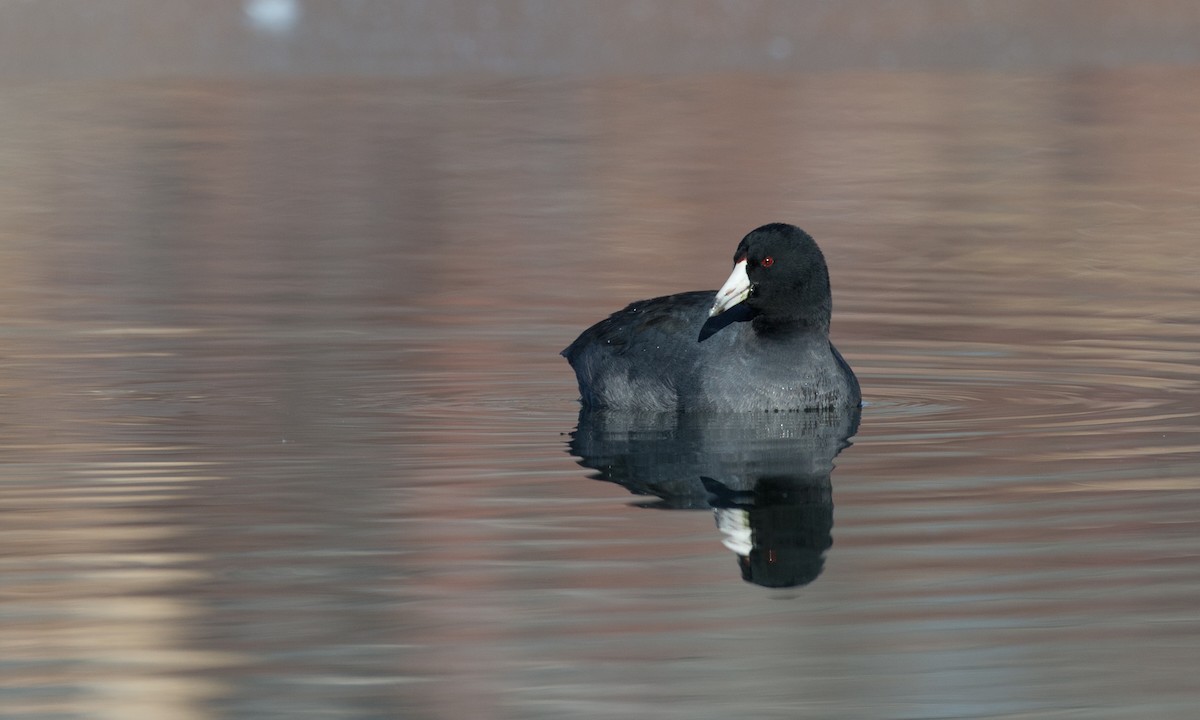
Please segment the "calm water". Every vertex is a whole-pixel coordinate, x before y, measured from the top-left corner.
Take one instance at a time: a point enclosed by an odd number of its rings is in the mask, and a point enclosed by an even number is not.
[[[1188,718],[1200,697],[1200,197],[1200,76],[1185,70],[1029,76],[911,74],[445,82],[330,81],[41,85],[7,89],[0,116],[0,707],[5,718],[731,718]],[[742,234],[772,220],[797,222],[821,242],[833,270],[835,342],[859,374],[868,404],[859,418],[580,418],[572,372],[557,354],[585,326],[634,299],[720,285]]]

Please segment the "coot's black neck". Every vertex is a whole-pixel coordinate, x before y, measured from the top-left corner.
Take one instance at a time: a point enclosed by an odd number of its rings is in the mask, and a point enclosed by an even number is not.
[[[758,335],[766,337],[784,337],[796,335],[815,334],[827,336],[829,332],[831,313],[831,302],[827,300],[805,307],[803,311],[789,314],[757,312],[752,321],[752,327]]]

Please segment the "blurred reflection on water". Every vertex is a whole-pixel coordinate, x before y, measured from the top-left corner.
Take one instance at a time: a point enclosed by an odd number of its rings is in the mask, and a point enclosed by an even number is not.
[[[832,483],[833,460],[857,428],[861,412],[857,409],[803,413],[682,414],[621,412],[583,409],[569,447],[582,466],[598,470],[594,478],[618,483],[636,495],[656,496],[661,500],[644,506],[674,509],[712,509],[726,546],[736,554],[743,579],[767,587],[789,587],[811,583],[821,572],[833,522]]]
[[[1,699],[12,717],[826,717],[1187,717],[1195,706],[1200,590],[1200,285],[1200,105],[1195,72],[1180,70],[1008,77],[924,74],[481,82],[343,82],[44,85],[10,89],[0,110],[0,329]],[[868,402],[853,443],[829,473],[843,430],[803,431],[794,446],[766,434],[764,456],[727,429],[670,428],[685,466],[717,460],[679,489],[662,485],[664,445],[627,434],[628,448],[597,445],[558,349],[601,315],[640,297],[715,286],[727,275],[729,250],[749,228],[774,220],[797,222],[819,240],[832,267],[835,341],[860,376]],[[754,472],[721,470],[738,448],[801,499],[820,571],[819,580],[774,591],[738,580],[723,540],[747,547],[730,517],[782,491],[748,484]],[[713,507],[726,532],[706,513],[649,511],[612,484],[590,482],[566,450],[662,503]]]

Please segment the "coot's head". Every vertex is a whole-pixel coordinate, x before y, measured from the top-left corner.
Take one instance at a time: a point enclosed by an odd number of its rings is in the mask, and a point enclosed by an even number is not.
[[[757,228],[743,238],[734,255],[734,271],[718,293],[710,315],[715,316],[742,302],[756,313],[755,326],[762,329],[814,328],[828,330],[832,305],[828,271],[823,255],[814,240],[800,228],[788,224],[774,223]]]

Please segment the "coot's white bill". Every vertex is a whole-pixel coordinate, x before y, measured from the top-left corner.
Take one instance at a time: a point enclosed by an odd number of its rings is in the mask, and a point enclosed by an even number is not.
[[[747,273],[747,262],[744,258],[735,264],[733,271],[722,287],[717,292],[714,304],[708,316],[713,317],[746,300],[751,290],[751,283]]]

